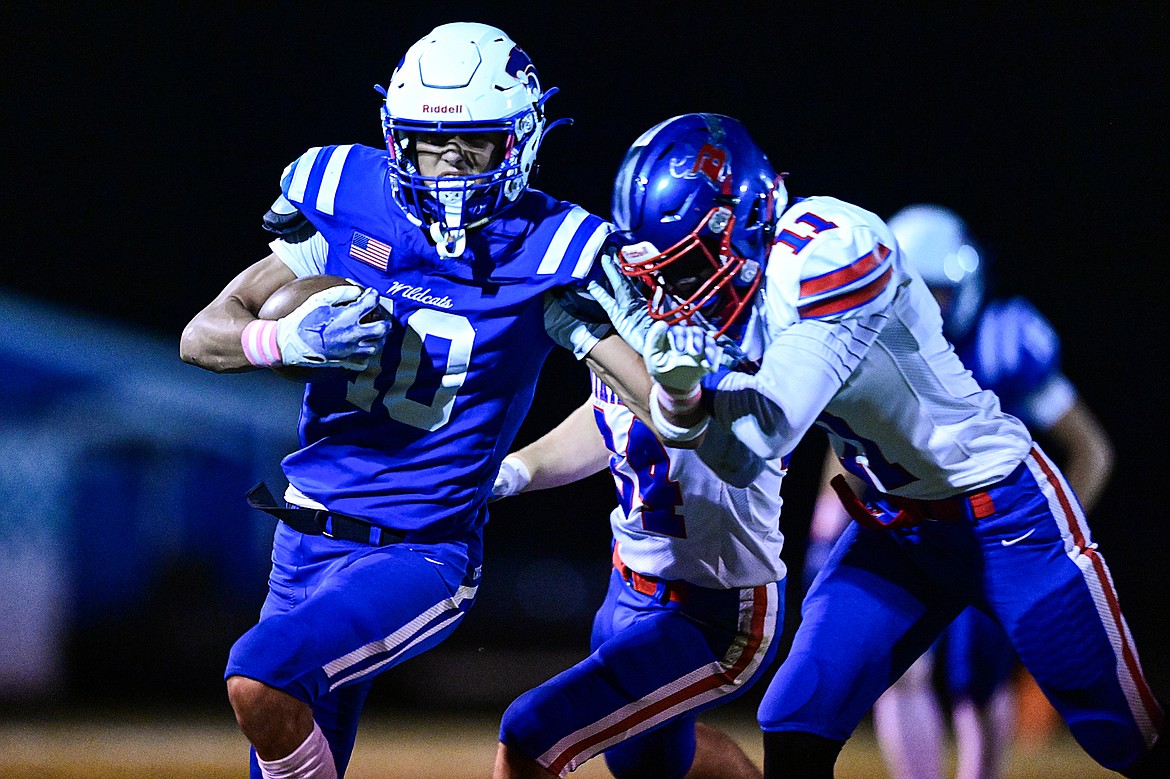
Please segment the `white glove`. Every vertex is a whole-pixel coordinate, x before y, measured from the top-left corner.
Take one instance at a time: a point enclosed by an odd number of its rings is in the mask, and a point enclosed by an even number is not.
[[[638,291],[630,279],[622,274],[612,254],[606,254],[601,257],[602,268],[614,291],[613,296],[596,280],[589,281],[587,290],[607,314],[617,332],[631,347],[641,354],[645,348],[646,334],[653,321],[650,315],[647,300]]]
[[[492,489],[492,501],[515,495],[523,491],[531,481],[531,475],[525,463],[519,458],[513,455],[508,455],[502,461]]]
[[[689,395],[694,393],[704,376],[714,373],[719,369],[724,352],[707,329],[701,326],[681,325],[672,326],[659,320],[650,327],[642,354],[649,374],[658,383],[674,395]]]
[[[380,352],[390,326],[385,316],[379,310],[379,294],[373,289],[347,285],[340,285],[314,293],[289,314],[278,320],[276,333],[282,365],[295,365],[319,367],[340,367],[357,371],[365,370],[371,357]]]

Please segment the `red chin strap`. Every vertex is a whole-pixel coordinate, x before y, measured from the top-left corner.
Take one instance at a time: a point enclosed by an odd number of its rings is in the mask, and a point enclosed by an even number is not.
[[[747,290],[742,293],[735,289],[732,282],[749,260],[734,253],[729,243],[736,218],[731,214],[720,235],[719,256],[713,255],[699,235],[716,214],[727,209],[717,207],[712,209],[694,229],[675,244],[657,254],[643,258],[628,257],[624,249],[618,256],[620,268],[625,275],[639,279],[654,292],[647,303],[651,318],[673,324],[691,324],[696,315],[718,328],[714,335],[718,337],[727,331],[746,307],[761,283],[762,272],[758,273]],[[671,284],[663,279],[665,269],[684,258],[689,259],[696,252],[710,264],[712,272],[688,297],[674,291]],[[718,311],[704,315],[701,310],[721,295],[727,298]]]

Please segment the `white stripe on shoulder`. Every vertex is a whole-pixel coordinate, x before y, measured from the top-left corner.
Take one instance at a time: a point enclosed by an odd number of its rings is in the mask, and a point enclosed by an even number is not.
[[[588,240],[572,272],[574,278],[582,279],[586,277],[596,260],[598,251],[608,235],[614,230],[614,225],[603,221],[594,231]]]
[[[353,144],[337,146],[331,154],[322,177],[321,183],[317,198],[316,205],[317,210],[326,214],[333,215],[335,198],[344,164],[348,155],[353,148]]]
[[[555,273],[562,263],[566,249],[582,222],[589,216],[589,212],[579,206],[574,206],[565,217],[552,238],[536,271],[537,275],[546,275]]]
[[[303,203],[309,176],[311,172],[316,159],[320,152],[322,147],[312,147],[294,163],[296,167],[287,197],[290,201]]]

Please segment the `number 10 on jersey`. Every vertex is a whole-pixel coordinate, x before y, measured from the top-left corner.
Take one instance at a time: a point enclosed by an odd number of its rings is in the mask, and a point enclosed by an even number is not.
[[[465,316],[432,309],[418,309],[401,320],[405,328],[396,368],[391,381],[382,375],[382,363],[387,360],[387,355],[358,375],[347,388],[347,401],[371,413],[380,402],[392,419],[428,431],[437,430],[448,422],[458,392],[464,382],[471,359],[475,330]]]

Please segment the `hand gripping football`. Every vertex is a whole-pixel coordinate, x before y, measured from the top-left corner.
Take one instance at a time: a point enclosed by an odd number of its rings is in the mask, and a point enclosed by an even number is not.
[[[322,274],[297,278],[283,285],[266,300],[257,315],[258,319],[271,320],[278,320],[293,312],[312,295],[327,289],[339,286],[359,286],[346,279],[335,275]],[[289,380],[304,382],[321,375],[318,368],[299,366],[273,366],[273,370]],[[388,313],[382,306],[377,306],[359,321],[366,323],[388,318]]]

